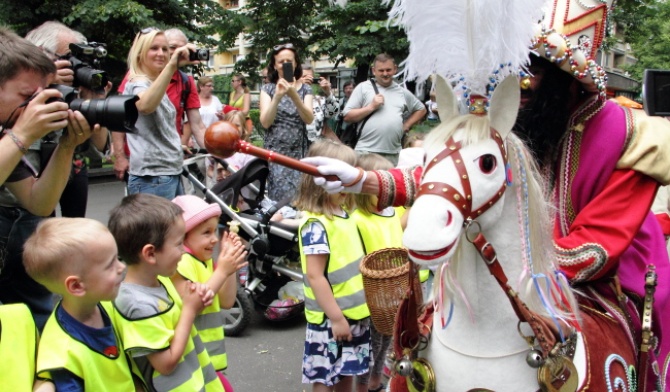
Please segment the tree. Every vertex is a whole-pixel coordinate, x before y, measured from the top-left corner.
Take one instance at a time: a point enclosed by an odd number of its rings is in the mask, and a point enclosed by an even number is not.
[[[380,0],[352,0],[343,8],[331,5],[325,0],[249,0],[243,11],[247,18],[246,38],[251,44],[251,53],[236,64],[236,70],[257,77],[257,70],[266,64],[265,54],[276,44],[289,42],[295,45],[303,59],[308,58],[316,59],[326,55],[336,66],[348,59],[353,59],[358,69],[357,77],[363,79],[367,76],[370,62],[378,53],[386,52],[398,59],[402,59],[407,55],[408,45],[405,34],[400,28],[386,26],[390,5],[382,5]]]
[[[271,48],[278,44],[287,43],[293,44],[303,61],[309,56],[307,36],[311,33],[311,29],[314,10],[326,4],[326,0],[250,0],[241,11],[245,22],[245,40],[250,43],[250,53],[243,59],[237,62],[234,71],[249,74],[253,82],[259,81],[258,70],[266,65],[266,60],[265,56]]]
[[[107,45],[108,55],[104,68],[116,82],[126,73],[126,57],[135,35],[140,29],[150,26],[165,28],[176,27],[182,29],[191,42],[221,51],[232,45],[243,25],[243,19],[236,13],[225,10],[218,2],[208,0],[43,0],[3,0],[0,4],[0,23],[10,26],[20,35],[24,35],[33,28],[48,20],[57,20],[82,33],[91,41],[103,42]]]
[[[409,46],[405,32],[401,28],[389,26],[387,22],[390,5],[384,5],[378,0],[353,0],[348,2],[344,8],[336,6],[322,8],[315,16],[315,25],[310,41],[315,57],[326,56],[337,65],[347,59],[353,59],[357,68],[356,80],[359,82],[366,79],[370,65],[376,55],[385,51],[399,61],[405,58],[408,54]]]
[[[641,80],[645,69],[670,69],[670,4],[666,1],[652,1],[648,4],[638,4],[630,11],[622,10],[615,14],[618,22],[624,26],[626,42],[630,43],[637,61],[635,64],[626,68],[636,80]]]

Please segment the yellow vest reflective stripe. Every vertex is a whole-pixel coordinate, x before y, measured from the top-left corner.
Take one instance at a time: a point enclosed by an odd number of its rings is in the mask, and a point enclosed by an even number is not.
[[[65,369],[84,381],[84,390],[89,391],[131,391],[135,389],[128,360],[124,352],[122,342],[115,326],[113,325],[118,352],[114,355],[98,352],[69,335],[61,326],[56,317],[56,310],[54,310],[47,322],[43,331],[38,352],[37,367],[39,377],[50,379],[50,370]],[[111,305],[107,303],[101,307],[113,321]]]
[[[227,357],[224,338],[224,329],[225,319],[220,307],[220,302],[217,294],[214,298],[212,304],[204,309],[201,314],[196,317],[195,322],[195,326],[216,370],[221,371],[227,369]],[[211,259],[203,262],[190,254],[184,253],[178,267],[178,273],[185,278],[194,282],[205,283],[210,279],[213,273],[213,263]]]
[[[159,281],[166,290],[173,303],[163,312],[150,317],[132,320],[128,319],[116,309],[114,313],[116,325],[119,329],[127,351],[135,349],[146,349],[158,351],[168,348],[173,337],[175,329],[180,317],[182,305],[181,298],[169,278],[159,277]],[[220,392],[224,390],[222,385],[217,376],[208,354],[195,328],[191,327],[190,340],[187,341],[183,356],[174,371],[168,375],[163,375],[154,370],[150,380],[144,380],[150,387],[160,391],[177,391],[190,392],[195,391]]]
[[[318,220],[324,227],[330,250],[329,260],[327,267],[326,276],[331,286],[334,297],[345,317],[354,320],[362,320],[370,315],[365,299],[362,276],[359,269],[363,254],[363,248],[353,219],[334,216],[332,220],[320,215],[309,213],[305,213],[300,225],[300,231],[309,220]],[[318,304],[306,276],[306,259],[304,254],[301,250],[301,259],[305,297],[305,312],[307,321],[313,324],[320,324],[324,322],[325,314]],[[300,235],[300,246],[302,250],[302,235]]]
[[[23,304],[0,305],[0,324],[1,328],[0,343],[0,356],[3,360],[0,366],[0,377],[2,389],[8,391],[25,392],[32,391],[35,374],[35,367],[37,343],[37,330],[30,310]]]
[[[352,216],[356,222],[364,245],[366,254],[368,254],[381,249],[403,247],[402,239],[403,233],[401,222],[401,217],[405,210],[403,207],[395,207],[393,216],[383,216],[375,214],[367,214],[358,209],[353,212]],[[419,274],[420,282],[425,282],[429,277],[429,269],[420,269]]]

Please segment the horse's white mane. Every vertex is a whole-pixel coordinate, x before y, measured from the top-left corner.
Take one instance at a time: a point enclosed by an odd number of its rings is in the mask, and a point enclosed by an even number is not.
[[[530,257],[522,257],[525,273],[521,276],[508,276],[510,284],[519,283],[517,290],[530,309],[542,315],[564,319],[578,319],[578,308],[574,293],[567,280],[561,273],[557,273],[552,235],[554,210],[543,185],[544,181],[532,155],[522,140],[511,131],[505,140],[508,156],[508,161],[511,167],[513,182],[506,192],[506,198],[515,198],[519,225],[528,223],[528,236],[522,235],[520,247],[529,247]],[[431,148],[443,148],[445,142],[459,130],[463,128],[465,137],[462,141],[463,146],[473,144],[490,138],[490,121],[488,116],[479,116],[467,114],[452,119],[439,125],[428,134],[424,144],[428,156],[432,156]],[[442,269],[449,295],[456,300],[460,295],[454,279],[458,279],[458,262],[462,259],[461,250],[463,246],[472,246],[463,235],[447,268]],[[545,298],[552,302],[553,311],[543,304],[541,295],[536,287],[533,275],[548,277],[550,284],[545,289]],[[562,298],[566,303],[556,304]],[[527,200],[527,214],[524,206]],[[525,176],[525,189],[522,180]],[[525,232],[524,228],[520,228],[521,233]]]

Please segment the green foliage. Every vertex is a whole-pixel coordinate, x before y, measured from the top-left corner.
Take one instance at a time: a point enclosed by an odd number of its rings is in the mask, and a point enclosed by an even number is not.
[[[107,43],[108,55],[104,68],[117,83],[126,72],[126,57],[136,32],[145,27],[154,26],[161,28],[179,27],[186,34],[190,41],[197,45],[222,51],[233,45],[238,32],[243,28],[244,18],[239,14],[225,10],[217,2],[208,0],[44,0],[3,0],[0,4],[0,22],[12,28],[20,35],[24,35],[33,28],[48,20],[60,21],[72,28],[81,32],[91,41]]]
[[[249,118],[252,120],[253,128],[250,138],[251,142],[255,145],[261,147],[263,146],[263,142],[265,133],[265,129],[262,126],[260,122],[260,109],[251,109],[248,114]]]
[[[650,5],[638,4],[635,13],[629,12],[619,16],[626,29],[625,31],[626,41],[631,44],[634,56],[638,59],[636,64],[626,68],[634,79],[641,80],[645,69],[670,69],[670,3],[666,1],[652,1]]]
[[[404,31],[398,27],[388,26],[387,20],[390,5],[384,5],[378,0],[350,0],[344,8],[335,6],[322,8],[314,18],[315,27],[309,40],[315,57],[326,56],[337,65],[348,59],[354,59],[356,65],[361,69],[367,69],[376,55],[385,52],[396,58],[398,62],[406,57],[408,53],[408,43]]]

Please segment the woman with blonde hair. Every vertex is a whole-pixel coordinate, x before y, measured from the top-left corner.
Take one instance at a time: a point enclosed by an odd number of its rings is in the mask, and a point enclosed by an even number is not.
[[[182,65],[199,63],[195,61],[189,61],[189,50],[196,50],[192,44],[175,49],[174,55],[170,57],[167,39],[163,31],[156,28],[145,28],[137,34],[128,55],[129,75],[124,90],[124,94],[138,95],[139,99],[136,103],[139,115],[136,125],[137,133],[127,133],[127,141],[130,151],[128,189],[128,194],[149,193],[171,199],[183,193],[180,178],[182,170],[183,155],[180,138],[175,128],[176,109],[167,96],[166,91],[173,74]]]

